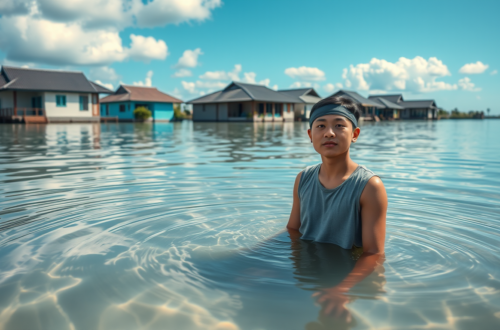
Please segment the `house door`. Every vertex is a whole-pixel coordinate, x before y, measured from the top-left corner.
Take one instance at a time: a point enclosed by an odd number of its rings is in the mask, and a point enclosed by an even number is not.
[[[42,97],[40,96],[36,96],[38,97],[32,97],[32,110],[30,111],[28,111],[27,115],[43,115],[42,102]]]
[[[99,116],[99,103],[98,94],[92,94],[92,115],[95,116]]]

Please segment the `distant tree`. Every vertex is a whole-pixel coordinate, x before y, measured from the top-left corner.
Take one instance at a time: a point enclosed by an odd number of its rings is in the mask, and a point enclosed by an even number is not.
[[[186,119],[186,113],[181,111],[181,107],[180,104],[174,104],[173,109],[174,107],[174,119],[177,120],[181,120]]]
[[[438,116],[443,117],[447,117],[449,116],[449,112],[445,111],[447,110],[442,109],[438,109]]]
[[[490,114],[490,108],[487,108],[488,117]]]

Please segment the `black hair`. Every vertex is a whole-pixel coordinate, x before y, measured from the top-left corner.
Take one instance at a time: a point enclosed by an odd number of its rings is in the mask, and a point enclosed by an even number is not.
[[[321,100],[314,105],[311,110],[310,115],[311,117],[315,110],[323,106],[331,104],[337,104],[342,106],[352,113],[355,117],[357,121],[359,121],[361,110],[358,104],[354,102],[351,98],[347,97],[339,96],[341,97],[334,96],[332,96]]]

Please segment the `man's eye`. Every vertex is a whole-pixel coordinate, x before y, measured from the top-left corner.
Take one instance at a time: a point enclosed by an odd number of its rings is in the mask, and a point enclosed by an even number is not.
[[[321,128],[325,126],[321,124],[316,127]]]

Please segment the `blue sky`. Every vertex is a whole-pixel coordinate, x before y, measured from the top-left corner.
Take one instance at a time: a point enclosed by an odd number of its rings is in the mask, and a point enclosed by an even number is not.
[[[0,6],[0,62],[5,65],[84,71],[89,78],[115,88],[121,83],[151,85],[186,100],[217,90],[232,80],[264,84],[272,88],[284,89],[302,86],[312,86],[323,96],[327,96],[341,88],[356,91],[365,96],[376,93],[403,93],[407,99],[435,99],[439,106],[449,110],[456,107],[463,111],[491,109],[491,114],[500,114],[500,71],[499,1],[320,1],[162,0],[147,1],[135,0],[4,0]]]

